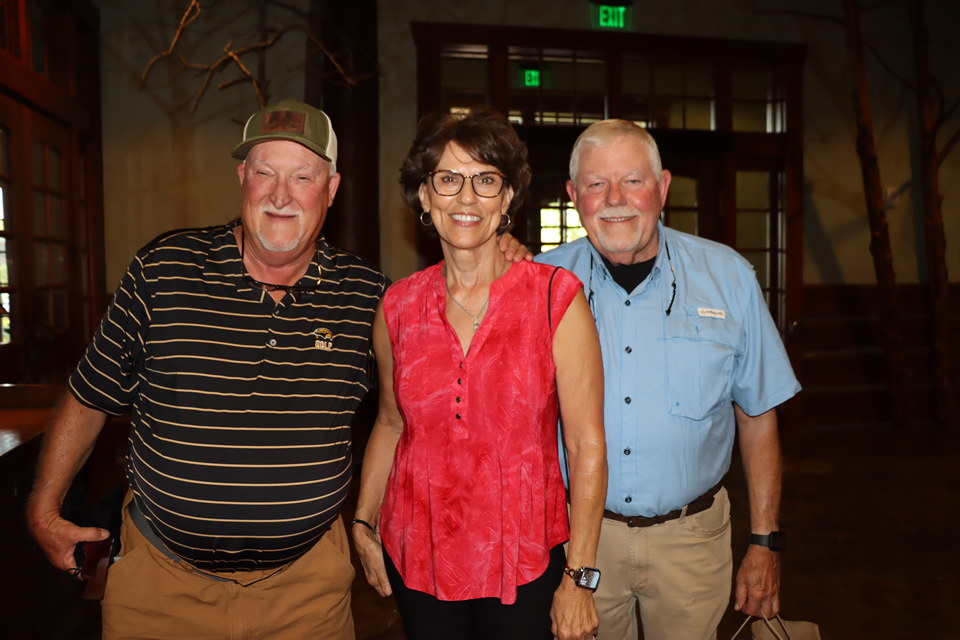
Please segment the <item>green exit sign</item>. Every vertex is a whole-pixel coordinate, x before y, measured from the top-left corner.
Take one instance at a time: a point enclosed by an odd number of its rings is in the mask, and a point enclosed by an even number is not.
[[[613,30],[621,30],[625,31],[632,29],[632,15],[633,7],[628,5],[608,4],[595,3],[591,2],[590,6],[591,12],[591,24],[594,29]]]
[[[540,71],[535,69],[523,70],[523,86],[528,87],[539,87],[541,83]]]

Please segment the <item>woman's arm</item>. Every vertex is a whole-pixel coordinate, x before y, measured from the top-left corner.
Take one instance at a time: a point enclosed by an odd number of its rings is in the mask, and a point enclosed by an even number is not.
[[[574,569],[584,566],[594,567],[606,494],[607,466],[603,414],[603,370],[599,339],[595,322],[583,293],[579,291],[557,327],[553,347],[564,440],[569,461],[571,518],[571,533],[567,556],[567,565]],[[593,638],[599,623],[591,591],[576,586],[571,578],[564,576],[555,594],[551,614],[554,636],[564,640]]]
[[[364,454],[356,518],[370,524],[374,529],[378,528],[380,509],[398,441],[403,430],[403,422],[393,390],[393,355],[381,301],[376,313],[373,328],[373,346],[379,372],[379,408],[376,420]],[[390,595],[392,591],[386,573],[381,539],[379,534],[358,523],[351,527],[355,546],[362,562],[367,580],[382,596]]]

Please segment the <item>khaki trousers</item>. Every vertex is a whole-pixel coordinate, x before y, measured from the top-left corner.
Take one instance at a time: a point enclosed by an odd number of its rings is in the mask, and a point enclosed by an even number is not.
[[[102,606],[103,640],[137,639],[248,640],[265,638],[281,640],[296,639],[353,640],[355,636],[351,608],[351,586],[355,572],[350,560],[348,543],[344,526],[340,517],[314,547],[300,558],[280,569],[214,574],[228,580],[219,580],[196,574],[185,562],[174,562],[144,538],[131,521],[125,507],[121,533],[121,558],[110,567]]]
[[[730,600],[732,572],[732,560],[728,494],[722,487],[715,497],[714,504],[706,511],[650,527],[632,528],[623,523],[605,518],[602,524],[597,563],[602,578],[594,597],[600,621],[598,640],[635,640],[638,636],[637,620],[635,608],[638,602],[645,640],[703,640],[716,637],[716,628]]]

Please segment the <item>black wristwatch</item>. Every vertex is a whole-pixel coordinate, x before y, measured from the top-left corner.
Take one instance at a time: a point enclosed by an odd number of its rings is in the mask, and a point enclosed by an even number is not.
[[[577,569],[573,569],[565,565],[564,572],[573,579],[576,586],[587,589],[591,591],[595,591],[598,585],[600,577],[600,573],[599,569],[591,567],[581,567]]]
[[[780,552],[785,550],[785,533],[778,531],[774,531],[769,534],[762,535],[751,533],[749,540],[750,544],[768,547],[771,551]]]

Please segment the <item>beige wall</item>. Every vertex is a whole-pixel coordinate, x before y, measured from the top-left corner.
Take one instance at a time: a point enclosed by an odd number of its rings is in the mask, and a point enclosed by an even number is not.
[[[761,15],[755,8],[791,8],[840,16],[840,3],[828,0],[818,2],[690,1],[658,4],[655,12],[635,16],[634,31],[645,33],[806,43],[809,51],[804,77],[805,233],[804,276],[805,283],[875,283],[859,163],[856,155],[851,73],[843,30],[834,23],[781,15]],[[582,0],[558,0],[547,2],[508,0],[486,3],[483,11],[443,0],[422,0],[415,3],[384,1],[379,3],[381,83],[381,225],[382,265],[392,278],[404,277],[415,269],[414,241],[415,223],[400,201],[396,172],[415,132],[416,110],[415,52],[409,22],[479,22],[517,26],[589,29],[588,4]],[[904,190],[896,206],[888,212],[895,265],[900,282],[917,282],[919,269],[915,242],[923,221],[916,218],[910,188],[910,126],[915,110],[912,95],[870,56],[868,63],[883,185]],[[864,33],[901,76],[912,76],[906,15],[896,5],[865,15]],[[960,252],[949,250],[960,242],[960,185],[948,178],[960,169],[960,150],[956,151],[940,172],[948,241],[948,268],[955,280],[960,272]],[[955,68],[959,55],[948,46],[954,40],[949,31],[958,22],[958,2],[929,2],[933,59],[951,59]],[[954,76],[950,85],[953,96],[960,96],[960,77]]]
[[[170,82],[170,67],[160,64],[148,77],[147,90],[137,89],[141,74],[152,57],[167,48],[180,16],[170,9],[171,2],[124,2],[120,0],[101,0],[101,47],[106,267],[106,289],[112,293],[137,249],[158,235],[172,229],[220,224],[240,215],[239,183],[236,172],[237,163],[229,154],[241,138],[243,122],[259,107],[253,90],[246,83],[220,91],[214,85],[240,75],[232,70],[218,75],[192,115],[187,108],[174,111],[171,106],[188,99],[203,81],[199,74],[182,73]],[[229,23],[202,40],[189,35],[184,43],[191,61],[209,63],[223,56],[223,48],[232,38],[235,46],[254,42],[247,34],[255,16],[222,16],[210,11],[202,15],[206,24]],[[303,71],[289,69],[292,63],[302,60],[306,42],[300,34],[289,34],[268,57],[270,92],[274,100],[287,97],[303,99]]]
[[[178,17],[169,10],[158,16],[156,7],[170,2],[141,3],[101,0],[105,210],[107,262],[106,288],[112,291],[137,248],[168,229],[221,223],[239,214],[238,183],[230,150],[240,137],[242,123],[258,106],[249,86],[236,86],[220,92],[211,86],[195,114],[169,114],[171,106],[198,86],[200,79],[185,73],[165,83],[166,67],[157,68],[145,92],[135,85],[150,58],[167,47]],[[832,0],[813,2],[737,0],[691,0],[658,4],[657,11],[635,16],[635,31],[647,33],[796,42],[809,46],[804,78],[805,235],[804,280],[808,283],[872,283],[874,279],[853,125],[852,82],[842,29],[832,23],[756,13],[756,7],[801,7],[806,11],[839,12],[839,4]],[[583,0],[492,0],[481,7],[442,0],[378,3],[380,78],[380,170],[381,264],[392,278],[404,277],[415,269],[415,222],[400,201],[396,172],[415,132],[416,108],[415,50],[409,25],[410,21],[479,22],[519,26],[589,29],[588,4]],[[910,186],[913,98],[904,86],[868,56],[883,185],[904,190],[895,208],[888,211],[897,275],[900,282],[916,282],[925,267],[918,265],[916,245],[924,221],[917,219]],[[865,33],[896,72],[908,78],[912,73],[906,18],[895,5],[869,13],[864,20]],[[932,58],[955,68],[945,84],[947,96],[960,96],[960,55],[948,30],[960,22],[960,2],[929,2]],[[268,57],[271,97],[303,97],[302,38],[293,36]],[[940,172],[948,241],[948,268],[955,281],[960,273],[960,184],[950,178],[960,171],[960,150],[955,151]],[[194,60],[211,61],[220,56],[227,41],[250,42],[244,31],[253,18],[242,15],[201,42],[186,40]],[[219,82],[237,74],[218,75]],[[203,18],[221,18],[208,11]]]

